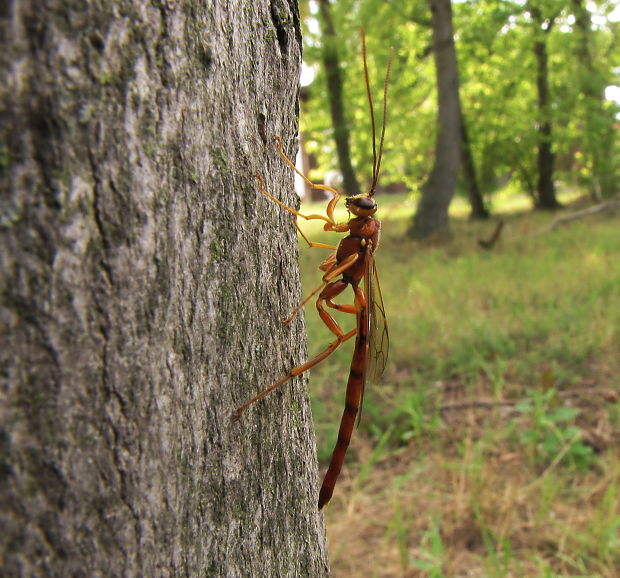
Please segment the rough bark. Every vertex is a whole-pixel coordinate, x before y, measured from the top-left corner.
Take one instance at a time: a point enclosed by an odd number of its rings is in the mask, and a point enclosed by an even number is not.
[[[273,193],[292,204],[293,176],[276,154],[270,137],[279,133],[292,154],[295,133],[300,51],[299,17],[296,2],[266,1],[193,2],[20,0],[4,5],[0,17],[1,202],[0,243],[0,351],[2,374],[0,393],[0,562],[3,576],[321,576],[327,575],[323,522],[316,509],[317,467],[308,398],[299,380],[250,410],[241,422],[230,422],[233,409],[304,357],[303,320],[284,327],[278,322],[300,297],[296,260],[296,235],[290,218],[258,193],[254,175],[260,173]]]
[[[418,239],[446,234],[449,228],[448,209],[455,191],[460,162],[461,149],[459,87],[458,71],[452,21],[451,0],[428,0],[432,15],[433,45],[437,82],[438,104],[438,131],[436,139],[434,164],[430,175],[422,187],[421,198],[409,234]]]
[[[343,187],[347,194],[352,195],[359,193],[359,185],[352,164],[350,150],[350,137],[349,128],[344,109],[343,92],[343,85],[340,61],[338,54],[338,41],[331,13],[329,0],[319,0],[319,7],[322,23],[322,58],[327,81],[327,91],[337,152],[338,161],[343,180]]]

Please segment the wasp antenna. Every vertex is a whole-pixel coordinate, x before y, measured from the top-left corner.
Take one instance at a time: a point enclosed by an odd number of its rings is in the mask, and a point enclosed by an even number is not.
[[[377,160],[376,143],[376,131],[374,111],[367,63],[367,61],[365,31],[362,26],[360,29],[361,34],[362,52],[366,89],[370,112],[372,132],[373,162],[373,184],[375,181],[375,177]]]
[[[384,84],[383,99],[383,109],[382,128],[380,140],[379,151],[376,163],[374,163],[373,172],[373,180],[370,192],[369,193],[370,196],[374,195],[375,189],[378,179],[381,162],[382,158],[387,116],[387,99],[389,83],[394,51],[391,47],[388,62]],[[374,127],[373,129],[373,142],[374,140]],[[373,150],[374,148],[374,141],[373,143]]]
[[[379,151],[377,155],[376,136],[376,124],[368,71],[366,47],[365,32],[363,26],[361,29],[362,51],[365,80],[371,120],[373,157],[372,182],[368,195],[373,197],[377,184],[383,151],[384,140],[386,127],[387,109],[387,96],[393,58],[393,47],[390,52],[384,84],[383,99],[383,112],[382,127],[379,146]]]

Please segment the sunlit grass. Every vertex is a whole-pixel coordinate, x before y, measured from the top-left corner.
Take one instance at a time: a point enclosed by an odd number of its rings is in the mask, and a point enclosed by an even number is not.
[[[507,226],[493,251],[481,251],[476,241],[491,234],[494,222],[476,223],[454,219],[452,240],[436,245],[419,244],[404,236],[414,209],[408,198],[381,198],[382,237],[378,265],[391,336],[390,362],[383,384],[367,387],[362,423],[327,515],[333,576],[455,576],[466,570],[476,576],[612,576],[620,565],[619,452],[620,406],[616,393],[620,388],[620,224],[617,218],[602,216],[581,221],[538,235],[554,214],[501,212]],[[353,344],[347,344],[311,374],[310,384],[321,461],[330,457],[340,416]],[[317,266],[327,252],[300,246],[302,276],[306,292],[321,281]],[[306,317],[310,353],[323,348],[331,336],[309,305]],[[337,243],[338,236],[310,223],[306,229],[314,240]],[[339,317],[344,328],[353,327],[351,315]]]

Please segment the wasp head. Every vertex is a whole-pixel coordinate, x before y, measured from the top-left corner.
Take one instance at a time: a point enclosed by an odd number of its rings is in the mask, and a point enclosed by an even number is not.
[[[345,198],[345,204],[348,210],[357,217],[366,217],[375,213],[377,209],[377,205],[373,198],[367,194],[361,194]]]

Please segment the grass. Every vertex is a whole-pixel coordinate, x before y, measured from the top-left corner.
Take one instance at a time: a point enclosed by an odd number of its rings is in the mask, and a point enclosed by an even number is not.
[[[495,224],[467,222],[457,206],[452,239],[441,244],[419,244],[404,236],[413,208],[403,196],[380,199],[383,230],[378,265],[391,337],[390,362],[382,384],[367,387],[363,417],[327,514],[332,576],[427,577],[486,576],[490,577],[559,576],[617,577],[620,559],[620,233],[618,217],[591,217],[537,236],[554,215],[525,211],[514,201],[495,207],[507,224],[494,250],[480,251],[476,239],[489,236]],[[320,458],[324,464],[331,453],[340,417],[351,352],[346,345],[312,373],[310,381]],[[301,247],[301,269],[306,292],[320,281],[318,265],[327,252]],[[322,349],[331,336],[309,306],[306,318],[310,352]],[[313,240],[336,243],[338,237],[308,223],[305,229]],[[340,318],[344,328],[352,326],[351,315]]]

